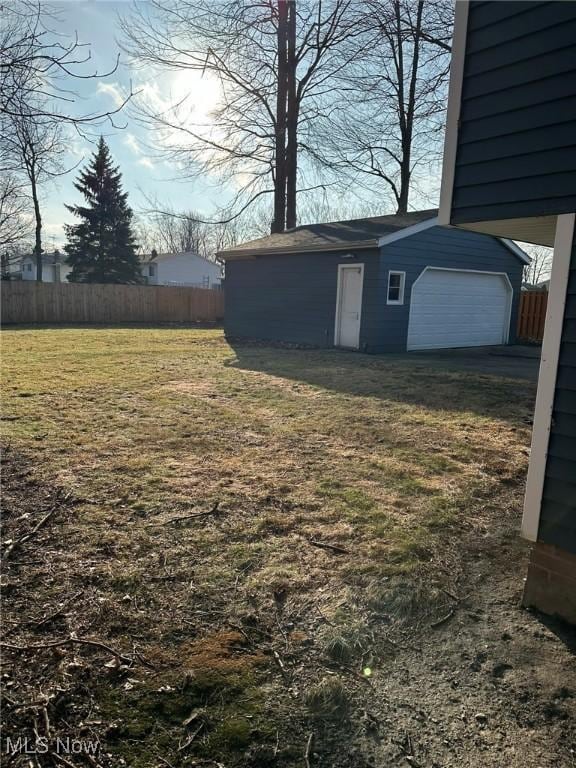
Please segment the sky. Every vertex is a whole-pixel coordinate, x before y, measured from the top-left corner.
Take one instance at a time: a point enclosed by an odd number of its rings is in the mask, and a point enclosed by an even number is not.
[[[189,107],[201,116],[207,115],[218,99],[218,85],[192,72],[158,72],[130,67],[127,55],[120,50],[118,16],[129,12],[129,1],[86,0],[69,0],[54,4],[60,18],[51,26],[67,36],[78,35],[79,42],[90,44],[91,60],[77,69],[81,74],[110,72],[120,54],[120,65],[114,73],[102,78],[75,80],[72,86],[78,97],[72,109],[75,113],[102,112],[116,108],[131,90],[156,107],[166,106],[187,96]],[[154,137],[135,119],[132,109],[125,109],[113,119],[117,127],[107,124],[92,132],[102,132],[123,175],[124,188],[129,194],[129,203],[136,214],[148,208],[147,198],[155,198],[180,210],[197,209],[209,214],[229,196],[229,190],[197,180],[182,180],[178,178],[178,169],[158,156],[153,150]],[[74,217],[63,206],[80,202],[81,197],[73,185],[79,171],[88,161],[95,147],[92,143],[71,130],[67,138],[68,150],[67,167],[80,165],[44,191],[44,218],[45,248],[60,247],[65,243],[63,223],[73,223]]]
[[[210,110],[217,106],[221,92],[218,81],[212,76],[188,70],[174,71],[157,71],[132,64],[120,47],[121,33],[118,17],[130,15],[132,0],[53,0],[51,7],[57,8],[59,23],[52,26],[71,40],[77,34],[79,42],[90,45],[91,60],[75,70],[85,76],[97,71],[102,74],[111,70],[120,55],[120,63],[116,71],[105,77],[74,80],[72,86],[78,95],[77,103],[70,108],[78,113],[101,112],[116,108],[132,90],[136,95],[132,101],[133,106],[142,99],[159,112],[186,98],[186,110],[194,110],[194,123],[210,124]],[[157,199],[163,207],[181,211],[198,210],[208,219],[233,198],[237,190],[233,180],[225,186],[214,178],[183,180],[176,165],[157,155],[158,136],[136,119],[135,109],[129,106],[113,119],[117,126],[105,125],[100,129],[108,142],[114,159],[123,174],[124,189],[129,193],[129,204],[142,221],[152,199]],[[44,229],[45,251],[65,244],[64,223],[72,223],[75,217],[63,206],[80,203],[81,197],[74,187],[74,180],[93,152],[94,145],[72,131],[68,139],[69,153],[67,167],[79,166],[44,192]],[[436,204],[440,179],[436,173],[419,180],[419,191],[413,190],[411,204],[429,209]],[[379,198],[368,193],[361,194],[367,203],[374,202],[373,213],[392,213],[395,207],[389,189],[383,188],[382,209],[378,206]],[[329,201],[346,208],[359,202],[358,196],[326,192]]]
[[[133,65],[120,47],[119,16],[129,16],[132,0],[56,0],[50,5],[57,10],[58,20],[51,26],[70,40],[77,34],[79,42],[89,45],[90,60],[76,69],[79,74],[105,73],[114,68],[118,55],[121,61],[114,72],[104,77],[73,80],[73,86],[78,98],[69,109],[78,113],[100,113],[115,109],[131,91],[136,94],[134,100],[143,100],[159,111],[186,98],[187,109],[194,111],[195,122],[209,123],[209,112],[218,104],[220,92],[218,82],[207,75],[189,71],[158,71]],[[43,190],[44,249],[62,248],[66,240],[63,225],[74,222],[74,216],[64,206],[81,202],[81,196],[73,186],[79,171],[89,160],[100,132],[105,136],[115,161],[123,175],[124,189],[129,193],[129,203],[138,218],[143,220],[152,200],[157,200],[161,206],[181,211],[196,210],[209,217],[232,198],[235,188],[223,186],[214,179],[182,179],[176,166],[157,154],[158,137],[136,119],[133,109],[129,106],[113,118],[116,125],[106,124],[93,131],[92,142],[71,130],[67,138],[68,151],[67,166],[75,169]],[[422,199],[417,193],[412,195],[412,203],[422,203],[422,207],[433,207],[437,200],[439,178],[436,172],[421,181]],[[384,201],[382,213],[391,211]]]

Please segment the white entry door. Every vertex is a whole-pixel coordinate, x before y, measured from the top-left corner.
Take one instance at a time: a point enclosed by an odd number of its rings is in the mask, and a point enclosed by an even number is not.
[[[417,350],[496,345],[507,343],[512,297],[512,287],[505,274],[427,267],[412,285],[407,350]]]
[[[336,311],[335,345],[347,348],[358,349],[359,345],[362,302],[364,264],[355,264],[353,265],[340,265],[338,269],[338,285]]]

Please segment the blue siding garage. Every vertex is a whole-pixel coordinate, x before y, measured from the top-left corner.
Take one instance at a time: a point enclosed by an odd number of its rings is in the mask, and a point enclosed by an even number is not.
[[[513,342],[525,255],[514,245],[489,236],[436,226],[433,210],[400,217],[391,216],[303,227],[246,244],[220,254],[226,261],[226,296],[225,331],[228,338],[259,340],[323,347],[343,346],[371,353],[403,351],[409,348],[434,348]],[[416,317],[423,317],[429,326],[428,335],[419,339]],[[419,278],[431,286],[427,292],[412,290]],[[329,239],[321,227],[331,226]]]

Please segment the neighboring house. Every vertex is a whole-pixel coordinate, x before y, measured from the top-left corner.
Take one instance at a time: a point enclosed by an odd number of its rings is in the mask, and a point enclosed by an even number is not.
[[[225,332],[229,338],[260,339],[322,347],[338,346],[373,353],[408,350],[505,344],[515,340],[516,319],[524,265],[530,260],[513,242],[438,226],[436,211],[421,211],[402,215],[393,215],[339,222],[307,225],[240,245],[218,254],[226,261],[226,291]]]
[[[142,273],[147,282],[154,285],[167,285],[192,286],[208,288],[219,286],[222,278],[222,268],[221,264],[209,260],[197,254],[189,252],[169,254],[155,254],[142,257]]]
[[[547,312],[522,527],[523,536],[533,543],[523,603],[576,623],[576,242],[575,238],[576,186],[576,2],[463,2],[456,2],[456,19],[439,220],[441,224],[554,247]]]
[[[53,251],[55,252],[42,254],[42,282],[66,282],[71,269],[66,262],[66,255],[57,251]],[[36,280],[37,274],[36,257],[32,255],[26,255],[20,260],[21,276],[22,280]]]

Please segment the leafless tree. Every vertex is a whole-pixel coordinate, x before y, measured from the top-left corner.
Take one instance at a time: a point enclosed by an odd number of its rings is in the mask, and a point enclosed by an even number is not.
[[[22,182],[16,174],[9,171],[0,173],[0,247],[4,254],[9,247],[20,242],[30,234],[31,220],[30,202]]]
[[[84,127],[108,121],[113,124],[113,117],[118,114],[133,95],[128,93],[124,103],[111,111],[82,113],[78,111],[78,98],[70,86],[74,81],[107,77],[117,70],[118,58],[107,72],[86,71],[85,65],[91,60],[90,47],[76,38],[68,39],[57,28],[61,18],[55,6],[36,0],[14,0],[1,6],[2,24],[0,28],[0,115],[26,119],[30,122],[39,121],[45,123],[49,120],[74,126],[80,133]]]
[[[552,257],[553,253],[552,249],[542,246],[524,246],[532,261],[524,267],[523,281],[526,287],[536,287],[550,277],[550,272],[552,264]]]
[[[208,225],[202,222],[199,214],[193,211],[186,211],[180,212],[176,216],[173,207],[165,210],[156,212],[150,220],[151,230],[150,239],[155,249],[159,252],[175,253],[190,252],[207,255],[208,237]]]
[[[347,109],[336,108],[326,116],[322,141],[317,144],[315,154],[321,166],[339,174],[342,185],[368,190],[372,193],[391,192],[398,213],[408,212],[410,193],[418,183],[420,173],[428,180],[438,168],[442,142],[449,63],[452,7],[443,0],[365,0],[365,33],[370,42],[365,48],[363,55],[353,60],[341,76],[347,95]]]
[[[335,77],[359,51],[348,43],[362,33],[360,5],[356,0],[265,0],[253,3],[230,0],[153,0],[146,4],[137,4],[122,24],[126,49],[138,64],[175,71],[192,71],[212,79],[221,97],[206,125],[193,114],[194,95],[164,110],[140,103],[140,118],[157,131],[166,157],[177,163],[188,177],[202,177],[229,184],[237,191],[228,207],[228,219],[238,216],[264,198],[273,197],[272,232],[295,224],[297,193],[311,186],[298,160],[305,146],[299,138],[301,131],[310,136],[315,123],[330,103],[336,102]]]
[[[12,158],[13,168],[17,169],[27,185],[27,193],[32,203],[35,226],[34,243],[34,253],[36,261],[36,279],[41,282],[43,269],[41,190],[42,186],[72,169],[65,169],[63,161],[66,150],[62,134],[62,124],[51,119],[31,119],[26,116],[10,116],[2,122],[8,130],[0,140],[3,150],[3,156]]]
[[[332,195],[329,199],[326,195],[315,194],[308,197],[300,207],[300,217],[301,223],[312,223],[334,221],[342,221],[373,216],[382,215],[381,201],[373,200],[372,202],[356,200],[349,195],[343,195],[339,198]]]
[[[269,232],[269,218],[262,207],[255,206],[249,214],[241,218],[234,218],[229,221],[212,223],[207,221],[199,211],[177,211],[171,206],[160,207],[156,200],[152,209],[148,211],[144,220],[140,217],[138,227],[139,237],[146,246],[141,253],[150,253],[153,249],[160,253],[194,252],[213,261],[219,251],[245,240],[260,236]]]

